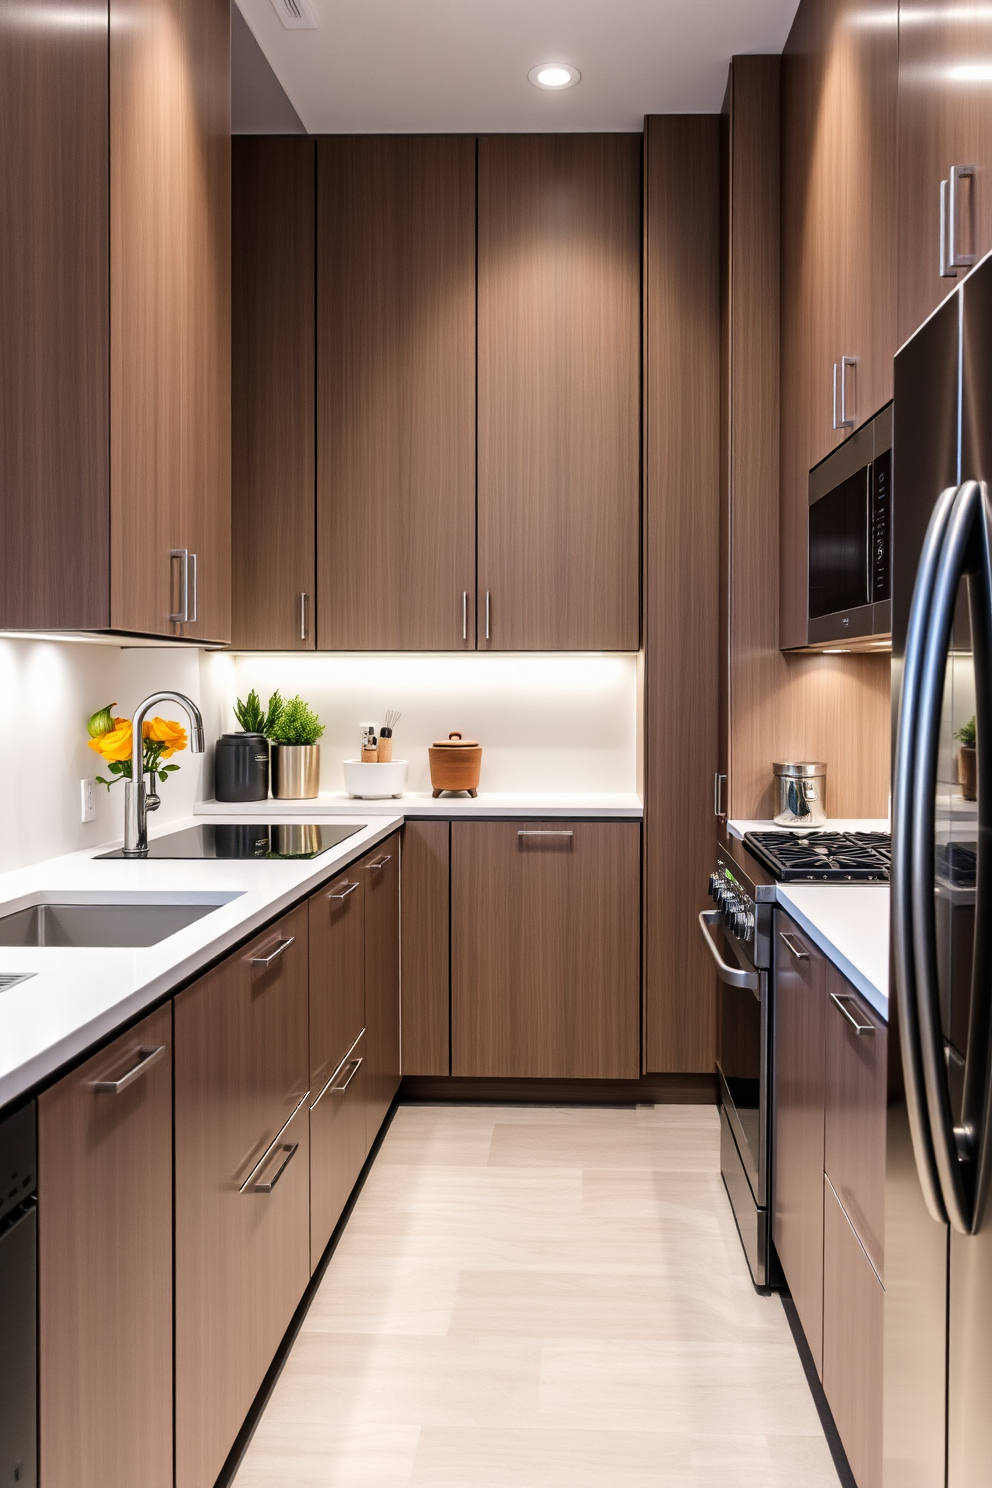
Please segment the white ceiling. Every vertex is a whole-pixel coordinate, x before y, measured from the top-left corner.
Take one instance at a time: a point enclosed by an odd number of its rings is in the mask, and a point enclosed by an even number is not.
[[[729,59],[733,54],[781,52],[799,0],[311,0],[320,22],[319,30],[284,30],[270,0],[238,0],[238,5],[309,133],[640,130],[645,113],[717,112],[724,96]],[[577,86],[557,94],[533,87],[526,74],[536,63],[560,60],[579,69],[583,77]]]

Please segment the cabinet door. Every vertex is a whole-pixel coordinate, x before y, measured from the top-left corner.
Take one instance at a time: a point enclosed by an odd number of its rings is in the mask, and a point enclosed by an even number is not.
[[[175,1232],[176,1488],[211,1488],[309,1279],[308,1039],[307,912],[305,904],[266,930],[175,999]]]
[[[974,167],[978,174],[961,182],[956,227],[957,242],[963,254],[982,256],[992,248],[992,15],[983,5],[935,5],[919,0],[900,0],[899,15],[898,329],[900,342],[908,338],[954,286],[955,277],[940,277],[940,182],[949,181],[952,166]]]
[[[107,69],[109,16],[82,0],[67,0],[54,24],[52,13],[39,6],[0,6],[0,221],[0,484],[0,624],[4,628],[104,628],[109,622],[109,245]]]
[[[858,1488],[882,1488],[883,1288],[828,1178],[824,1178],[823,1323],[823,1387]]]
[[[309,898],[309,1011],[310,1082],[311,1100],[315,1103],[325,1083],[358,1038],[365,1025],[365,887],[367,876],[357,865]]]
[[[450,136],[322,137],[317,146],[317,629],[320,649],[461,650],[475,645],[475,140]]]
[[[576,649],[637,650],[639,643],[639,382],[641,225],[641,137],[632,134],[483,136],[479,141],[478,464],[479,646],[494,649]]]
[[[575,1078],[634,1078],[640,1073],[639,826],[633,823],[597,823],[572,821],[476,822],[452,822],[452,1075],[464,1076]]]
[[[110,305],[111,625],[118,630],[225,640],[230,638],[230,24],[228,0],[205,0],[194,7],[177,0],[110,0]],[[196,555],[187,565],[170,554]],[[184,613],[191,621],[169,619]]]
[[[232,635],[235,645],[251,649],[312,650],[315,643],[315,369],[314,324],[315,143],[313,138],[242,136],[233,141],[232,543],[233,589]]]
[[[773,1239],[818,1371],[822,1370],[824,1083],[824,997],[825,959],[793,921],[780,911],[776,913],[774,956]]]
[[[310,1111],[310,1267],[315,1270],[359,1176],[367,1155],[367,1088],[366,1041],[363,1035],[348,1052],[348,1057],[332,1082],[326,1082]]]
[[[827,963],[825,1017],[825,1112],[824,1165],[828,1177],[875,1269],[882,1275],[884,1231],[887,1050],[887,1028],[883,1019],[873,1011],[832,964]]]
[[[398,1088],[400,1079],[400,879],[399,836],[395,833],[358,865],[365,876],[365,948],[366,1066],[365,1077],[367,1124],[366,1150],[371,1148]]]
[[[50,1488],[171,1488],[173,1479],[172,1408],[172,1015],[167,1004],[45,1092],[38,1099],[39,1221],[40,1478]]]
[[[450,1069],[450,830],[448,821],[409,821],[404,826],[402,840],[402,1070],[404,1075],[449,1075]]]

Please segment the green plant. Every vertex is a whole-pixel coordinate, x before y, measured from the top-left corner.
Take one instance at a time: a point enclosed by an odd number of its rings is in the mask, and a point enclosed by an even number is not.
[[[283,704],[270,735],[274,742],[286,745],[313,745],[325,731],[316,713],[298,695]]]
[[[966,748],[976,748],[977,730],[976,717],[972,715],[972,718],[963,724],[961,728],[955,732],[955,738]]]
[[[233,710],[237,721],[244,732],[260,734],[270,737],[284,706],[280,693],[276,689],[270,697],[267,708],[263,714],[259,697],[253,688],[249,693],[246,701],[237,700]]]

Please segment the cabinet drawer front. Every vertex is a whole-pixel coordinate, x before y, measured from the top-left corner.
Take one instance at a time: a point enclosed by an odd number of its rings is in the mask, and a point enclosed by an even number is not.
[[[319,1262],[364,1164],[366,1153],[366,1120],[367,1084],[364,1037],[349,1053],[334,1090],[328,1091],[310,1111],[310,1266],[312,1272]]]
[[[371,1148],[395,1095],[400,1078],[400,837],[394,833],[358,864],[366,883],[365,924],[366,966],[365,1100],[366,1118],[366,1150]]]
[[[795,922],[777,910],[774,936],[773,1149],[773,1238],[818,1370],[821,1366],[822,1343],[823,1131],[823,1040],[825,959]]]
[[[365,1019],[364,897],[366,876],[355,868],[318,891],[309,899],[309,1007],[310,1087],[312,1100],[363,1030]]]
[[[827,1178],[824,1182],[824,1212],[823,1387],[859,1488],[882,1488],[882,1372],[883,1288]]]
[[[887,1054],[887,1028],[883,1019],[862,999],[834,966],[827,965],[825,1010],[825,1138],[824,1167],[834,1189],[875,1268],[882,1275],[884,1224]]]
[[[167,1004],[48,1090],[38,1100],[39,1216],[40,1467],[43,1482],[90,1488],[171,1488],[172,1473],[172,1016]]]
[[[270,927],[237,956],[245,1019],[245,1052],[247,1059],[245,1117],[249,1124],[244,1133],[245,1147],[242,1155],[247,1167],[241,1174],[242,1180],[309,1089],[308,1018],[308,912],[305,903]]]
[[[452,1074],[465,1076],[631,1078],[639,1074],[639,874],[640,832],[638,824],[554,820],[452,824]]]

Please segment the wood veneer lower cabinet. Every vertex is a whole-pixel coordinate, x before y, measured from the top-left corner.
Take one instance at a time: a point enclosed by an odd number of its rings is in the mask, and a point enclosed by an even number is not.
[[[365,1028],[365,896],[367,875],[356,865],[315,893],[308,901],[309,933],[309,1032],[311,1105],[315,1105],[322,1089]]]
[[[775,917],[774,956],[773,1240],[819,1374],[823,1364],[822,1316],[823,1310],[824,1001],[826,960],[790,917],[778,910]]]
[[[400,837],[398,833],[389,837],[358,865],[359,872],[365,876],[365,998],[366,1019],[365,1051],[366,1151],[372,1146],[400,1083]]]
[[[824,1167],[831,1184],[874,1267],[881,1275],[883,1264],[886,1139],[887,1074],[887,1026],[829,961],[826,965],[825,1040],[825,1112]]]
[[[639,823],[560,821],[452,822],[452,1074],[460,1077],[636,1078],[640,1071],[639,1029],[640,1009]]]
[[[308,999],[307,906],[302,904],[175,998],[175,1260],[176,1488],[212,1487],[310,1277],[308,1100]]]
[[[404,825],[402,841],[402,1075],[447,1076],[450,1072],[450,823],[446,821],[410,821]]]
[[[830,1182],[824,1176],[823,1323],[823,1388],[858,1487],[882,1488],[882,1401],[883,1287]]]
[[[40,1475],[48,1488],[171,1488],[173,1477],[172,1412],[172,1006],[164,1006],[42,1094],[38,1100],[39,1217]],[[123,1082],[121,1089],[98,1088],[98,1082]]]
[[[315,1270],[360,1174],[367,1155],[367,1088],[366,1041],[363,1034],[348,1051],[341,1068],[318,1094],[310,1110],[310,1269]]]

